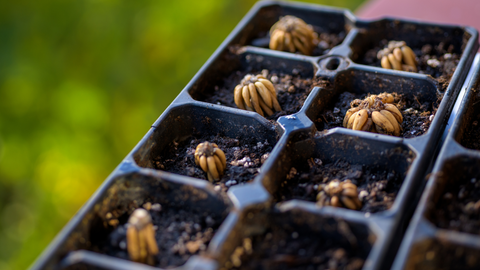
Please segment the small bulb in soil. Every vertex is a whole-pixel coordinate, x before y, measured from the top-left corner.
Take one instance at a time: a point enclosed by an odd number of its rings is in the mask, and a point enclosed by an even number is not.
[[[270,116],[276,111],[282,111],[281,107],[278,102],[276,90],[271,82],[264,76],[260,74],[255,76],[248,73],[242,80],[240,84],[235,87],[234,92],[234,101],[238,108],[245,110],[255,111],[264,117],[264,113]]]
[[[141,208],[137,208],[131,215],[128,221],[127,228],[127,248],[129,256],[131,260],[136,262],[147,263],[153,266],[154,260],[154,256],[158,254],[159,250],[155,238],[155,232],[153,226],[151,217],[147,210]]]
[[[403,41],[390,41],[386,47],[377,53],[377,58],[381,60],[381,66],[386,69],[390,69],[407,71],[412,72],[417,72],[417,62],[415,54],[411,48]]]
[[[269,48],[274,50],[294,52],[299,51],[305,55],[311,55],[315,47],[318,43],[318,34],[313,31],[313,27],[301,19],[290,15],[288,15],[283,17],[270,28],[270,39]]]
[[[328,206],[348,208],[353,210],[357,210],[361,208],[362,204],[358,198],[357,186],[348,180],[341,182],[337,179],[331,181],[327,184],[323,184],[318,187],[320,191],[317,196],[317,206]]]
[[[389,135],[400,136],[402,130],[401,125],[403,121],[403,117],[399,109],[393,104],[394,100],[394,95],[387,93],[383,93],[378,95],[371,95],[363,100],[357,99],[351,102],[351,108],[347,111],[343,122],[343,126],[350,129],[365,131]]]
[[[196,148],[195,155],[195,161],[196,165],[201,167],[203,171],[207,173],[208,180],[212,182],[220,180],[221,176],[223,175],[226,168],[226,157],[223,151],[219,148],[217,144],[206,141],[207,142],[200,143]]]

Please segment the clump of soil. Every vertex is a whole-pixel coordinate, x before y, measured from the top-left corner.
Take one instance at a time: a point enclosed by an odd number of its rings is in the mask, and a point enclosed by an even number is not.
[[[445,91],[456,68],[462,55],[455,53],[455,48],[452,44],[441,42],[438,44],[427,44],[419,48],[412,48],[418,60],[418,73],[430,75],[438,81],[443,91]],[[381,67],[380,61],[377,57],[377,52],[387,46],[389,40],[382,40],[378,46],[369,50],[357,60],[357,63]]]
[[[362,203],[362,208],[358,211],[373,213],[389,209],[392,205],[401,186],[403,179],[400,172],[377,165],[351,164],[343,159],[338,159],[330,163],[324,163],[320,158],[311,158],[302,164],[291,168],[286,180],[282,183],[280,188],[275,196],[278,201],[284,201],[294,199],[300,199],[315,202],[318,191],[319,184],[325,184],[332,180],[337,179],[341,181],[349,179],[358,187],[359,198]]]
[[[370,250],[371,246],[366,240],[366,236],[359,236],[354,234],[345,222],[339,220],[337,224],[328,224],[330,229],[336,231],[322,234],[308,229],[287,225],[285,225],[285,215],[282,219],[275,219],[275,223],[270,226],[264,233],[243,239],[243,244],[235,249],[229,260],[225,264],[223,269],[254,269],[258,270],[275,269],[288,269],[292,270],[297,269],[361,269]]]
[[[153,224],[156,229],[155,237],[159,248],[159,252],[155,259],[155,266],[163,268],[183,265],[192,255],[205,253],[207,246],[223,220],[220,218],[204,213],[166,205],[153,204],[149,212],[152,217]],[[92,248],[93,251],[128,260],[129,258],[127,250],[126,235],[128,215],[125,214],[119,218],[120,223],[108,236],[105,240],[95,244]]]
[[[394,103],[401,112],[403,117],[401,136],[404,138],[413,138],[425,134],[430,126],[434,118],[434,116],[441,101],[440,95],[435,102],[424,100],[420,101],[416,96],[393,93],[395,99]],[[370,94],[357,94],[349,92],[344,92],[332,100],[335,102],[329,102],[330,105],[320,114],[315,121],[314,121],[318,130],[330,129],[337,127],[343,127],[343,121],[346,114],[347,110],[351,108],[350,103],[355,99],[360,99],[362,100]]]
[[[237,108],[234,102],[234,89],[247,74],[257,74],[261,73],[272,82],[277,92],[277,98],[282,110],[274,113],[270,116],[266,116],[267,119],[274,121],[282,116],[297,113],[301,108],[314,86],[322,86],[328,82],[314,78],[302,78],[297,69],[293,69],[290,74],[283,72],[264,70],[260,72],[249,68],[248,70],[235,72],[229,76],[220,84],[222,86],[215,86],[215,90],[213,95],[207,97],[204,101],[211,103]]]
[[[318,56],[326,54],[333,48],[343,42],[346,36],[346,32],[342,31],[337,33],[333,33],[321,27],[313,26],[314,31],[318,34],[319,43],[314,49],[311,56]],[[252,41],[251,45],[258,47],[269,48],[270,36],[268,32],[260,32],[258,38]],[[301,54],[298,51],[297,54]]]
[[[431,214],[431,219],[437,226],[441,228],[464,232],[476,234],[480,234],[480,180],[476,178],[472,178],[461,181],[460,179],[456,183],[448,184]]]
[[[164,152],[153,159],[155,168],[156,169],[201,179],[208,181],[206,173],[198,166],[195,163],[194,155],[197,145],[205,141],[212,143],[216,143],[221,150],[225,153],[227,164],[225,172],[221,179],[216,184],[216,189],[220,189],[226,192],[230,186],[251,181],[259,173],[259,169],[264,162],[268,157],[273,147],[267,140],[263,141],[259,141],[251,138],[247,140],[241,140],[218,135],[206,136],[195,135],[188,139],[180,142],[173,142],[169,144]]]

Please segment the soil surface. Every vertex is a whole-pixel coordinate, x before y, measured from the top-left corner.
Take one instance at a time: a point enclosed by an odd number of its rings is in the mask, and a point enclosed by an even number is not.
[[[456,184],[448,184],[445,189],[445,191],[442,195],[431,214],[431,219],[438,227],[458,231],[480,235],[480,179],[473,178],[466,181],[456,182]]]
[[[438,81],[443,91],[447,89],[448,85],[461,57],[461,54],[454,53],[455,49],[453,45],[447,43],[441,42],[438,44],[427,44],[419,48],[412,48],[417,58],[418,62],[417,69],[418,67],[418,73],[430,75]],[[387,40],[382,40],[380,44],[374,48],[369,50],[356,61],[361,64],[376,66],[381,67],[380,61],[377,57],[377,52],[387,46],[388,42]]]
[[[480,140],[477,138],[480,138],[480,125],[479,121],[480,117],[480,113],[476,115],[472,115],[472,121],[466,125],[464,125],[464,130],[465,128],[464,135],[463,133],[461,144],[466,147],[472,149],[480,150]],[[476,92],[474,99],[474,101],[470,104],[477,104],[480,99],[480,93]],[[472,89],[473,92],[476,89]]]
[[[370,166],[359,164],[352,164],[342,159],[338,159],[331,163],[323,164],[322,160],[316,158],[312,158],[300,166],[291,168],[286,180],[281,186],[275,197],[279,201],[284,201],[294,199],[300,199],[315,202],[318,191],[318,185],[327,183],[332,180],[337,179],[341,181],[349,179],[358,187],[359,198],[362,203],[362,208],[358,211],[373,213],[389,209],[392,205],[401,186],[403,179],[399,172],[379,166]]]
[[[190,211],[185,209],[180,209],[166,205],[152,204],[148,207],[144,203],[144,208],[148,208],[151,215],[153,224],[156,229],[155,237],[159,248],[159,252],[155,259],[155,266],[164,268],[183,265],[193,254],[203,254],[214,234],[217,230],[221,223],[222,219],[194,211]],[[128,219],[127,213],[119,219],[120,223],[108,236],[106,240],[93,246],[94,251],[124,259],[129,259],[128,253],[126,249],[126,223]]]
[[[410,96],[393,93],[395,97],[395,101],[394,103],[401,112],[403,117],[401,136],[404,138],[413,138],[425,134],[430,126],[441,100],[440,96],[435,102],[424,100],[419,100],[414,96]],[[351,108],[350,102],[357,98],[362,100],[368,96],[368,94],[356,94],[349,92],[344,92],[328,103],[333,105],[330,105],[319,115],[315,121],[316,126],[318,131],[339,127],[343,127],[343,121],[347,110]]]
[[[427,250],[424,250],[424,247],[418,247],[419,250],[413,249],[405,269],[420,270],[448,270],[452,269],[471,270],[476,270],[480,269],[480,259],[478,255],[479,250],[470,247],[452,244],[445,241],[432,241],[430,242]]]
[[[480,125],[478,120],[473,120],[470,125],[467,126],[463,136],[461,144],[470,149],[480,150],[480,140],[477,139],[480,138]],[[480,115],[476,115],[475,119],[480,119]]]
[[[234,92],[233,90],[247,74],[252,74],[256,75],[261,73],[272,82],[277,92],[277,98],[282,110],[274,113],[270,116],[265,116],[269,120],[274,121],[282,116],[297,113],[302,107],[309,94],[314,86],[322,86],[328,82],[314,78],[303,78],[299,75],[299,71],[294,68],[289,74],[282,72],[265,70],[261,71],[252,70],[240,71],[235,72],[226,78],[220,86],[216,86],[214,94],[207,97],[204,101],[211,103],[237,108],[234,102]]]
[[[253,269],[257,270],[274,269],[296,269],[300,270],[333,269],[348,269],[353,270],[362,268],[365,260],[371,248],[366,239],[359,239],[351,232],[346,223],[342,222],[338,227],[343,227],[339,231],[345,229],[343,237],[353,241],[347,244],[345,239],[335,239],[332,237],[326,237],[312,231],[288,226],[282,226],[282,221],[278,221],[262,234],[243,239],[243,245],[235,249],[229,260],[222,269]]]
[[[318,34],[319,43],[312,53],[312,56],[318,56],[326,54],[334,47],[342,43],[346,36],[346,32],[342,31],[338,33],[330,33],[321,27],[313,26],[314,31]],[[269,33],[262,32],[264,33],[259,33],[259,38],[253,40],[251,45],[258,47],[269,48],[270,37]],[[300,52],[296,52],[297,54],[301,54]]]
[[[213,136],[194,136],[181,142],[174,142],[167,146],[166,151],[154,158],[154,165],[156,169],[201,179],[208,181],[206,173],[198,166],[195,163],[194,153],[198,144],[207,141],[211,143],[216,143],[221,150],[225,153],[227,164],[225,172],[221,179],[216,182],[215,188],[226,192],[230,186],[251,181],[259,173],[259,169],[264,162],[268,157],[274,146],[269,144],[267,140],[263,141],[259,141],[252,139],[245,141],[241,141],[237,139],[217,135]]]

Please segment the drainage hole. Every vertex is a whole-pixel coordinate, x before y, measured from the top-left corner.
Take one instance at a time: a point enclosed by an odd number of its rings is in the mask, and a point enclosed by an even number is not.
[[[329,70],[333,71],[337,69],[339,67],[340,63],[340,59],[338,58],[333,58],[329,59],[325,67]]]

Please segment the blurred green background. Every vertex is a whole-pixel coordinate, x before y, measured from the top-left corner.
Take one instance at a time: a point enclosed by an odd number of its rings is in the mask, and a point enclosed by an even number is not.
[[[233,1],[205,0],[201,1],[115,0],[51,0],[33,1],[17,0],[0,2],[0,270],[25,269],[35,260],[68,221],[149,129],[151,125],[178,94],[256,1]],[[364,0],[322,0],[307,2],[343,7],[355,10]]]

